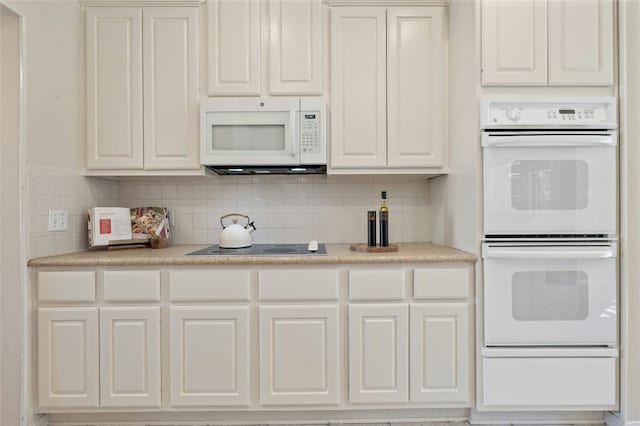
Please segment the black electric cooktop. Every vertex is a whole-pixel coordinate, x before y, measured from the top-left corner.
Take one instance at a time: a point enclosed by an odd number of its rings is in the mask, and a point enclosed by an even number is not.
[[[253,256],[296,255],[327,255],[325,243],[318,243],[318,250],[314,252],[308,251],[308,244],[293,244],[281,243],[279,244],[253,244],[252,246],[244,248],[220,248],[217,244],[186,254],[189,255],[199,255],[203,256],[210,255]]]

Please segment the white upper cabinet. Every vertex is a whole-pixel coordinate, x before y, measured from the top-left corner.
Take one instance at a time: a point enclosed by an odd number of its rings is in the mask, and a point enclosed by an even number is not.
[[[484,85],[546,85],[547,81],[547,5],[546,0],[517,0],[512,1],[498,0],[482,0],[482,81]]]
[[[199,169],[199,132],[198,119],[199,115],[198,68],[198,8],[161,8],[145,8],[143,17],[144,91],[144,165],[146,169]]]
[[[613,0],[520,0],[516,1],[494,0],[482,0],[482,82],[484,86],[499,85],[548,86],[605,86],[613,84],[614,47],[614,33]]]
[[[322,95],[323,59],[323,9],[322,0],[212,0],[207,3],[208,17],[208,90],[209,96],[308,95]]]
[[[614,43],[613,20],[613,2],[609,0],[564,0],[548,2],[548,23],[549,73],[549,85],[600,85],[604,86],[613,84]]]
[[[209,95],[216,96],[244,95],[257,96],[261,94],[261,2],[257,0],[214,0],[207,3],[208,22],[208,63]]]
[[[387,8],[383,7],[336,7],[331,9],[331,110],[332,114],[331,135],[331,173],[369,172],[373,173],[400,172],[443,172],[447,161],[446,66],[446,50],[447,24],[446,9],[442,7]]]
[[[389,167],[441,167],[444,162],[448,122],[444,109],[446,92],[445,61],[446,20],[445,9],[440,7],[423,8],[389,8],[387,15],[387,117],[388,135],[387,139]]]
[[[387,167],[386,135],[386,9],[373,7],[343,7],[331,9],[331,107],[332,117],[331,130],[331,168],[352,167]]]
[[[86,17],[87,89],[87,170],[99,175],[98,170],[111,174],[153,170],[201,174],[199,156],[198,107],[199,103],[198,74],[198,7],[87,7]]]
[[[323,9],[322,2],[317,0],[269,0],[269,94],[274,95],[287,95],[291,94],[310,95],[322,95],[323,43]]]
[[[143,169],[143,134],[142,115],[143,111],[142,86],[142,9],[138,8],[88,8],[86,15],[87,83],[87,169]]]

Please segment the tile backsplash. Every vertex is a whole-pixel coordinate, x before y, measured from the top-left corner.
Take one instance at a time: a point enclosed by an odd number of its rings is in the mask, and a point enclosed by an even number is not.
[[[390,242],[431,241],[429,180],[419,176],[263,176],[256,177],[234,176],[218,177],[214,176],[182,178],[129,177],[118,180],[83,176],[78,172],[43,167],[31,164],[28,168],[29,218],[29,257],[39,257],[87,249],[87,209],[96,206],[161,206],[169,208],[174,214],[171,244],[216,244],[221,230],[220,217],[226,213],[239,212],[250,216],[257,228],[253,235],[253,242],[305,242],[314,239],[320,242],[337,243],[366,242],[366,210],[380,208],[380,191],[387,190],[390,213]],[[64,209],[69,211],[69,231],[48,232],[48,209]]]
[[[88,249],[87,236],[87,209],[91,207],[116,205],[120,203],[118,194],[119,186],[117,181],[93,177],[84,177],[79,172],[45,167],[29,164],[27,168],[27,179],[29,203],[28,229],[29,234],[28,251],[30,258],[64,253]],[[68,231],[48,232],[48,213],[49,209],[63,209],[69,212]]]
[[[314,239],[320,242],[337,243],[366,242],[366,210],[379,208],[381,190],[387,190],[390,213],[390,241],[395,242],[429,241],[431,236],[430,223],[429,184],[425,177],[413,176],[237,176],[165,179],[159,180],[150,178],[140,179],[130,178],[119,182],[120,204],[127,207],[142,206],[165,206],[175,213],[171,239],[173,244],[216,244],[221,230],[220,217],[226,213],[239,212],[250,216],[257,228],[253,235],[253,242],[304,242]]]

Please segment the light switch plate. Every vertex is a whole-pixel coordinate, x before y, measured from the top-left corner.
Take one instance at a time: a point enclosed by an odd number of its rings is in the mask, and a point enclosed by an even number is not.
[[[68,231],[68,210],[49,210],[48,219],[48,231],[56,232],[57,231]]]

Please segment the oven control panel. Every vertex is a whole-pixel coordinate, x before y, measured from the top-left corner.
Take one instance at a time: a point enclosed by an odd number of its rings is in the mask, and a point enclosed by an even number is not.
[[[579,101],[563,102],[561,100],[539,101],[532,100],[512,101],[492,99],[483,99],[481,106],[481,123],[483,128],[502,127],[529,127],[533,126],[556,127],[571,127],[616,128],[615,111],[615,98],[599,98],[597,99]]]

